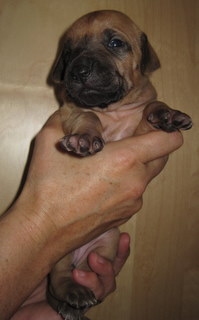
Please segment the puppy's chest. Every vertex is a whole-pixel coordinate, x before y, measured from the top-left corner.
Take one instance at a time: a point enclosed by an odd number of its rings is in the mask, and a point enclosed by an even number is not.
[[[94,111],[96,113],[100,120],[102,124],[103,128],[103,137],[106,142],[120,140],[133,135],[140,121],[141,121],[144,107],[140,107],[138,108],[134,108],[126,110],[122,110],[110,111],[106,112]]]

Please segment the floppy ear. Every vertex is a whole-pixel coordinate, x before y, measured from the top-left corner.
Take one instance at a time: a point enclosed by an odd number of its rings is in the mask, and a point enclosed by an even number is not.
[[[62,83],[64,79],[65,71],[69,58],[70,54],[70,50],[68,44],[64,44],[59,54],[58,55],[57,59],[56,59],[51,71],[51,81],[54,83]]]
[[[160,67],[160,62],[154,50],[150,44],[145,33],[142,33],[141,38],[141,51],[142,55],[140,67],[143,74],[152,72],[156,70]]]

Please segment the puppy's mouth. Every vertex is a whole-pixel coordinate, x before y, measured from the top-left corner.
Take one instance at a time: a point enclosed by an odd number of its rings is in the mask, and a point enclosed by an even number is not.
[[[64,82],[67,94],[78,106],[91,108],[97,106],[103,108],[110,104],[118,101],[124,97],[126,90],[126,84],[124,79],[120,75],[110,64],[106,64],[90,60],[85,62],[85,58],[84,61],[80,63],[76,64],[72,64],[66,72]]]
[[[67,90],[70,97],[76,104],[83,107],[87,107],[89,108],[97,106],[103,108],[107,107],[110,104],[119,101],[124,95],[124,91],[123,86],[118,86],[118,88],[114,90],[106,90],[103,88],[97,89],[93,88],[89,88],[84,86],[79,90]]]

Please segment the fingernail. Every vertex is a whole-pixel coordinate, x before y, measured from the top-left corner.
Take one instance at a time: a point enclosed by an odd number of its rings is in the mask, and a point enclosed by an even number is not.
[[[85,277],[86,273],[84,271],[80,270],[77,270],[76,268],[76,272],[78,277],[83,277],[81,278]]]
[[[105,264],[106,260],[102,257],[98,255],[97,256],[97,262],[101,264]]]

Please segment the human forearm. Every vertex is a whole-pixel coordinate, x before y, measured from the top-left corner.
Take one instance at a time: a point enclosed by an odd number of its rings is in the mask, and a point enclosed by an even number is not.
[[[103,223],[100,226],[101,216],[97,217],[97,212],[92,214],[88,212],[89,216],[75,217],[69,210],[75,211],[69,205],[67,209],[70,213],[70,219],[65,216],[65,225],[63,222],[63,227],[58,227],[59,223],[56,224],[50,217],[56,215],[57,211],[54,205],[54,201],[45,202],[38,194],[34,194],[33,187],[30,191],[29,183],[27,183],[20,197],[7,213],[0,219],[0,255],[1,259],[0,280],[0,287],[3,288],[0,292],[0,319],[4,320],[9,318],[15,311],[32,292],[35,288],[50,271],[54,263],[65,254],[78,246],[81,246],[85,241],[89,241],[92,237],[104,231],[105,227]],[[107,226],[112,226],[108,222]]]
[[[8,318],[14,311],[39,283],[51,269],[53,265],[64,255],[112,227],[123,223],[142,207],[142,195],[149,181],[159,173],[166,163],[166,155],[179,147],[182,143],[182,139],[179,133],[168,134],[161,132],[153,132],[139,137],[135,137],[118,142],[107,144],[103,151],[92,157],[81,159],[59,152],[56,146],[57,142],[62,135],[62,128],[59,114],[57,112],[48,122],[36,139],[34,151],[25,186],[22,193],[16,203],[1,220],[0,227],[0,255],[1,259],[0,280],[0,314],[3,320]]]
[[[18,202],[0,219],[0,261],[1,259],[0,284],[1,289],[0,292],[0,309],[1,319],[9,319],[10,316],[14,311],[33,290],[50,270],[51,266],[51,260],[48,248],[48,234],[51,230],[45,227],[42,230],[42,223],[38,224],[34,218],[36,206],[31,204],[31,200],[29,198],[28,204]]]

